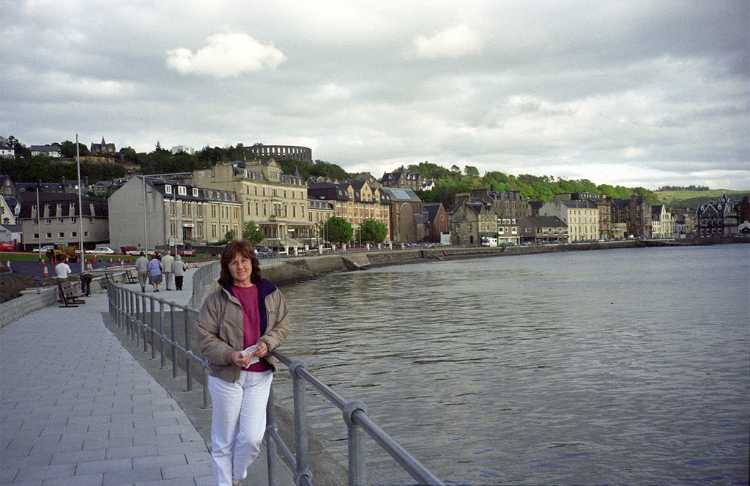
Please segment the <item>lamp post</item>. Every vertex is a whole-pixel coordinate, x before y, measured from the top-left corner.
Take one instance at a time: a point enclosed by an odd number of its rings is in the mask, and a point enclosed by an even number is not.
[[[76,162],[77,166],[78,188],[79,216],[80,229],[79,240],[81,274],[83,274],[85,270],[85,262],[84,237],[82,211],[82,198],[81,175],[80,168],[79,145],[79,140],[77,132],[76,135]]]

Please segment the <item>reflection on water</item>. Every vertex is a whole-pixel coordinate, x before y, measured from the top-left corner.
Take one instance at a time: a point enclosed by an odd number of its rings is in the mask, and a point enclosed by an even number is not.
[[[451,482],[478,484],[620,483],[747,482],[750,411],[749,244],[711,247],[637,249],[522,256],[411,265],[329,276],[287,288],[293,327],[284,351],[303,358],[320,379],[348,398],[364,399],[373,418],[437,475]],[[327,407],[322,400],[310,399],[313,427],[345,464],[346,433],[340,413]],[[372,446],[369,478],[380,483],[407,482],[408,478]],[[288,394],[285,375],[279,374],[277,394]]]

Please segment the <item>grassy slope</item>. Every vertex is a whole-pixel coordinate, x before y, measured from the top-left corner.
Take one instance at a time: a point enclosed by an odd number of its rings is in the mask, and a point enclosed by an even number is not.
[[[658,197],[659,201],[666,205],[671,207],[675,206],[680,207],[696,207],[707,200],[718,199],[724,194],[733,199],[738,200],[747,195],[750,196],[750,191],[738,191],[722,189],[714,189],[706,191],[658,191],[653,193]]]

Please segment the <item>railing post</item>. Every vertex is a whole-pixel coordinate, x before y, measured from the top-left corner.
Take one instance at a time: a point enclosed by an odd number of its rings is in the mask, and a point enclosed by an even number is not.
[[[141,324],[140,326],[141,330],[141,334],[143,341],[143,351],[144,353],[148,351],[147,345],[146,330],[146,326],[145,319]],[[136,292],[132,292],[134,297],[137,297],[135,293]]]
[[[148,321],[151,334],[151,359],[155,359],[154,331],[154,326],[153,309],[151,309],[151,314],[150,312]],[[146,302],[147,298],[145,294],[142,294],[142,302],[144,314],[143,322],[146,323],[146,319],[145,315],[147,311],[147,307]]]
[[[349,465],[348,476],[348,482],[349,486],[367,486],[367,480],[363,429],[354,421],[354,414],[359,411],[366,413],[365,403],[356,400],[347,402],[343,411],[343,416],[348,429],[348,461]]]
[[[175,324],[174,305],[170,305],[170,332],[171,348],[172,370],[172,378],[176,378],[177,374],[176,363],[176,354],[175,331]]]
[[[288,366],[293,382],[294,420],[295,450],[296,467],[295,476],[295,484],[300,485],[311,484],[312,477],[311,472],[308,466],[308,446],[306,428],[305,384],[303,379],[298,374],[298,370],[304,367],[304,363],[300,360],[292,359]]]
[[[268,471],[267,473],[269,486],[273,486],[274,482],[273,478],[276,459],[275,441],[272,436],[272,432],[276,430],[276,424],[273,412],[273,384],[270,390],[267,405],[266,431],[267,465]]]
[[[164,331],[163,322],[163,312],[159,312],[159,323],[160,345],[160,368],[163,369],[165,364],[164,345],[164,340],[163,335]],[[152,324],[155,317],[155,309],[154,300],[150,298],[151,306],[151,314]]]
[[[184,321],[185,351],[185,360],[186,382],[186,391],[192,391],[191,372],[191,354],[190,341],[189,326],[190,322],[188,309],[186,308],[183,309]]]
[[[159,303],[159,350],[161,355],[159,363],[159,369],[164,368],[164,338],[161,337],[164,336],[164,300]],[[155,330],[151,329],[151,359],[156,358],[156,346],[154,346],[154,331]]]
[[[151,319],[149,319],[149,329],[153,329],[156,319],[156,306],[155,302],[154,297],[151,297]],[[143,347],[144,354],[148,349],[146,335],[146,327],[144,322],[143,331]],[[154,338],[155,337],[151,336],[151,346],[153,349]]]

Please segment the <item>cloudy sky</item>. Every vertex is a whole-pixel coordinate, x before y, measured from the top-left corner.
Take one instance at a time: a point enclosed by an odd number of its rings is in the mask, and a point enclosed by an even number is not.
[[[400,165],[427,160],[446,166],[471,164],[485,170],[590,179],[596,182],[656,187],[663,184],[705,184],[715,187],[750,189],[750,1],[664,0],[592,1],[315,1],[130,1],[0,0],[3,21],[0,25],[0,135],[13,135],[28,145],[72,139],[77,131],[85,144],[102,139],[149,152],[158,140],[163,147],[267,143],[311,146],[314,158],[337,162],[350,171],[368,170],[377,176]]]

